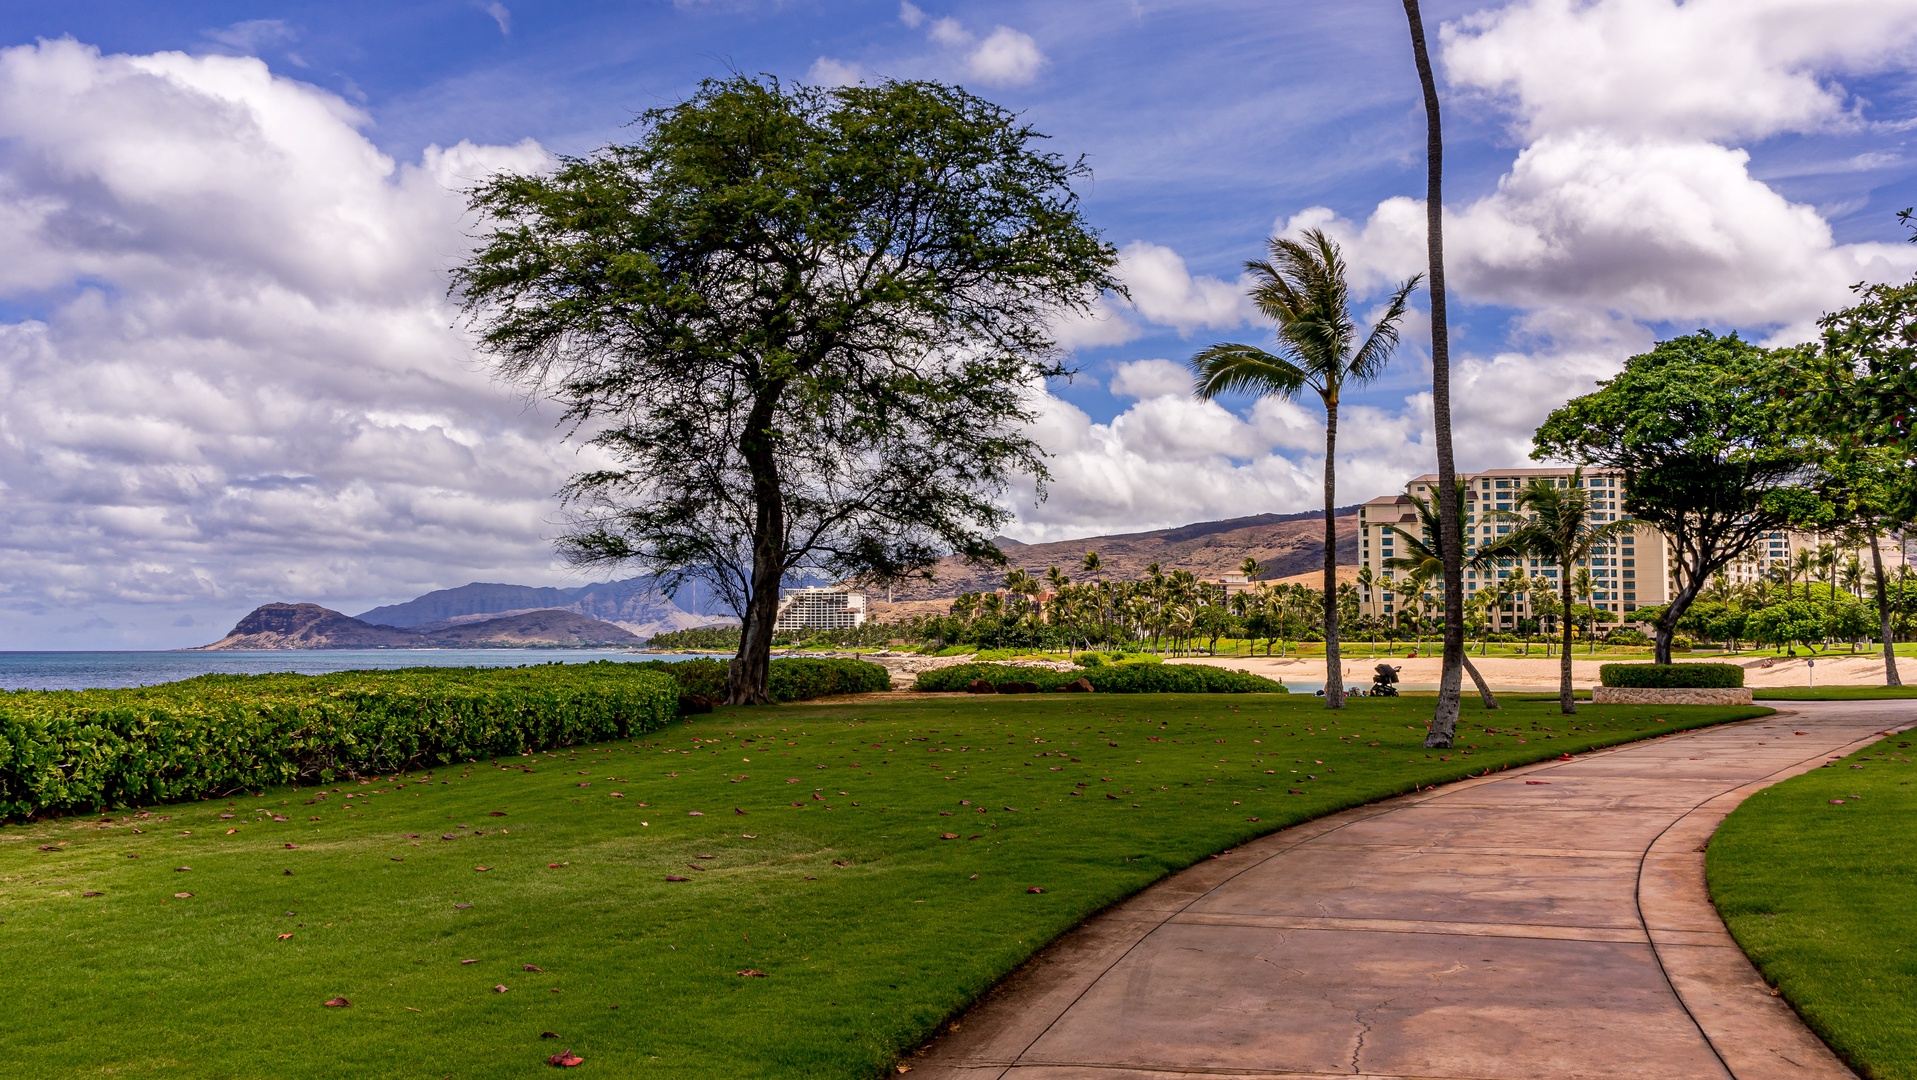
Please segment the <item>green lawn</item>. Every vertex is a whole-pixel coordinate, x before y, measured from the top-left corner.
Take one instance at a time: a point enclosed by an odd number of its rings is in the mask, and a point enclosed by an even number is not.
[[[0,1075],[151,1077],[509,1077],[543,1075],[545,1057],[570,1047],[600,1076],[871,1078],[1049,940],[1091,913],[1217,850],[1336,809],[1466,775],[1765,710],[1595,707],[1561,718],[1550,701],[1515,703],[1489,717],[1467,700],[1462,752],[1430,754],[1418,747],[1430,700],[1359,700],[1334,719],[1314,697],[1064,695],[716,711],[647,738],[315,791],[282,789],[131,814],[0,828],[0,980],[10,1016],[0,1031]]]
[[[1728,817],[1709,846],[1707,865],[1711,893],[1731,932],[1764,975],[1831,1047],[1872,1080],[1917,1079],[1917,867],[1917,767],[1912,761],[1917,732],[1884,739],[1850,757],[1757,793]]]

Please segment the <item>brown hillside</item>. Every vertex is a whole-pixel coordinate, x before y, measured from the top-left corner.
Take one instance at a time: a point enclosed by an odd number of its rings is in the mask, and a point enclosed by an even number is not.
[[[1011,564],[1041,577],[1053,565],[1075,581],[1081,579],[1080,561],[1088,550],[1098,552],[1102,565],[1098,576],[1108,580],[1142,580],[1149,565],[1157,561],[1163,570],[1184,569],[1206,579],[1236,572],[1247,556],[1259,560],[1262,580],[1275,580],[1323,568],[1322,512],[1291,515],[1267,515],[1196,524],[1169,529],[1029,545],[1007,542],[1000,544]],[[947,557],[935,566],[933,582],[910,582],[892,589],[890,600],[896,604],[946,599],[965,592],[990,590],[1002,584],[1006,569],[968,566],[955,557]],[[1358,560],[1356,507],[1341,508],[1336,518],[1338,563],[1355,564]],[[884,594],[874,589],[869,598],[884,602]]]

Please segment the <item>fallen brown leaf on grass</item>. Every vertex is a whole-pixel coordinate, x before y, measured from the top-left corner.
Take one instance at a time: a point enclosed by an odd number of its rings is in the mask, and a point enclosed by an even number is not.
[[[103,891],[83,891],[82,896],[85,897],[95,897],[104,895]]]
[[[180,867],[176,867],[174,872],[183,872],[190,871],[192,867],[185,866]]]
[[[475,866],[474,869],[477,872],[485,872],[490,870],[492,868],[485,866]]]
[[[691,880],[688,877],[675,875],[667,875],[664,880],[668,882],[682,882]]]
[[[194,894],[187,892],[179,892],[174,894],[174,897],[181,899],[192,898]]]
[[[463,959],[459,961],[463,965],[470,965],[479,962],[477,958],[473,959]]]
[[[503,984],[496,984],[493,988],[493,992],[502,994],[509,991],[509,988]]]
[[[561,868],[569,866],[569,862],[555,862],[548,864],[548,868]]]
[[[957,833],[945,833],[941,835],[941,839],[951,840],[959,838]]]
[[[689,811],[687,816],[705,816],[703,812],[697,811]]]
[[[456,903],[452,906],[456,909],[470,909],[474,905],[470,903]]]
[[[737,974],[742,977],[766,977],[766,973],[757,969],[748,968],[738,971]]]
[[[285,843],[284,846],[285,849],[296,849],[297,845],[290,843]]]
[[[541,1033],[540,1038],[551,1038],[556,1039],[560,1037],[556,1032],[546,1031]]]
[[[344,997],[335,997],[324,1002],[325,1007],[349,1007],[352,1003]]]
[[[283,933],[277,936],[276,940],[284,941],[294,937],[293,933],[289,932],[287,933]]]
[[[1027,892],[1034,894],[1044,893],[1046,890],[1040,887],[1034,886],[1032,887],[1028,887]]]
[[[758,838],[756,834],[741,834],[743,838],[750,839],[754,839]]]
[[[504,811],[491,811],[488,816],[507,816],[507,813]]]
[[[529,972],[541,972],[544,970],[535,964],[522,964],[522,970]]]
[[[557,1067],[573,1067],[583,1063],[583,1058],[568,1050],[559,1054],[555,1054],[548,1058],[548,1064]]]

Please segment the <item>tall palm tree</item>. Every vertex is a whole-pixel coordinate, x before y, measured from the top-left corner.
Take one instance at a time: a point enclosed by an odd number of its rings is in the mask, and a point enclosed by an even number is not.
[[[1440,108],[1418,0],[1403,0],[1427,119],[1427,250],[1430,296],[1433,415],[1441,516],[1445,522],[1444,535],[1449,535],[1463,518],[1464,506],[1457,496],[1451,418],[1447,301],[1443,253],[1442,212],[1442,172],[1443,146]],[[1448,547],[1443,568],[1444,616],[1444,658],[1438,698],[1424,746],[1431,748],[1452,747],[1459,715],[1463,651],[1463,551]]]
[[[1619,541],[1637,526],[1635,520],[1624,518],[1601,524],[1595,521],[1590,493],[1582,486],[1582,468],[1575,471],[1568,486],[1558,487],[1550,478],[1536,477],[1517,493],[1516,508],[1524,520],[1513,532],[1485,550],[1494,557],[1512,556],[1545,559],[1556,567],[1561,601],[1560,704],[1562,714],[1575,715],[1572,676],[1572,628],[1573,570],[1579,562],[1589,560],[1593,548]]]
[[[1580,567],[1572,577],[1572,592],[1581,599],[1584,610],[1583,617],[1587,642],[1587,654],[1594,653],[1595,643],[1595,610],[1591,603],[1594,586],[1592,576],[1588,568]]]
[[[1442,574],[1447,548],[1463,549],[1465,542],[1462,519],[1457,519],[1447,544],[1440,509],[1427,500],[1413,494],[1410,498],[1421,524],[1420,535],[1415,536],[1396,525],[1385,526],[1401,540],[1401,554],[1385,560],[1382,564],[1390,569],[1399,570],[1425,581]],[[1461,649],[1460,663],[1476,685],[1486,709],[1498,708],[1496,700],[1475,667]],[[1484,549],[1474,553],[1463,565],[1471,569],[1489,572],[1496,556],[1487,557]],[[1457,498],[1463,500],[1465,484],[1457,484]]]
[[[1269,259],[1245,264],[1255,283],[1250,294],[1260,311],[1276,324],[1277,353],[1243,344],[1217,344],[1194,356],[1195,396],[1206,401],[1234,391],[1291,399],[1307,387],[1317,392],[1326,412],[1323,596],[1327,669],[1325,697],[1327,709],[1342,709],[1344,697],[1338,643],[1336,588],[1335,456],[1341,393],[1345,386],[1367,383],[1380,375],[1399,340],[1399,325],[1418,276],[1403,283],[1387,302],[1386,309],[1360,343],[1358,325],[1351,312],[1345,262],[1339,247],[1320,230],[1310,229],[1298,239],[1274,238],[1269,243]]]

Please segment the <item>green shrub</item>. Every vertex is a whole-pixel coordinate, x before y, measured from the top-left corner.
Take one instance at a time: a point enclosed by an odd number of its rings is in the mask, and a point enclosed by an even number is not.
[[[1607,632],[1602,640],[1606,645],[1647,646],[1652,643],[1650,638],[1641,631],[1633,628],[1621,628],[1613,628]]]
[[[1744,668],[1733,664],[1718,663],[1653,664],[1634,663],[1630,664],[1605,664],[1600,667],[1600,679],[1603,686],[1617,688],[1689,689],[1694,688],[1741,688],[1744,684]]]
[[[1081,668],[1093,668],[1105,666],[1106,660],[1102,654],[1095,652],[1086,652],[1078,655],[1075,659],[1075,663]]]
[[[321,675],[213,675],[133,690],[0,692],[0,817],[17,818],[217,796],[270,785],[425,767],[625,736],[659,729],[674,717],[678,694],[673,682],[639,665],[607,662],[576,665],[550,664],[517,669],[431,668]]]
[[[1079,678],[1087,679],[1099,693],[1288,693],[1283,684],[1259,676],[1202,665],[1171,665],[1136,663],[1122,663],[1074,671],[1060,671],[1044,668],[975,663],[951,666],[919,674],[913,689],[925,692],[964,691],[973,681],[982,679],[990,683],[1025,682],[1036,684],[1041,692],[1055,692]]]
[[[775,703],[808,700],[818,697],[890,689],[890,676],[883,666],[859,660],[840,658],[782,657],[771,660],[768,678],[768,694]],[[677,681],[682,694],[699,695],[719,702],[726,697],[727,662],[715,659],[698,658],[684,661],[649,661],[635,665],[668,675]]]

